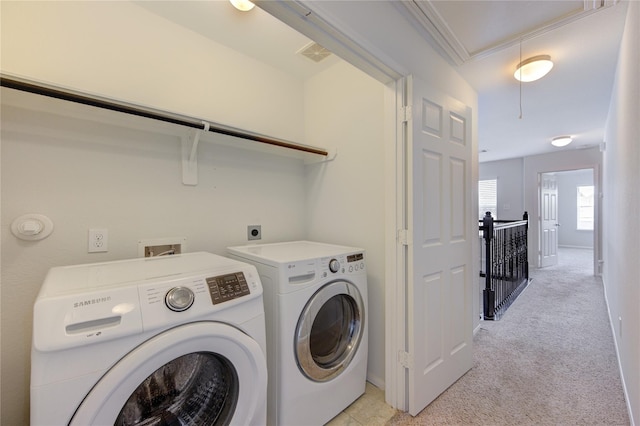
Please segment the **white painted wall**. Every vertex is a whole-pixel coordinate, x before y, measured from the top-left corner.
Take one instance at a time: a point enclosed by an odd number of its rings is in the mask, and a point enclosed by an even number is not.
[[[48,268],[53,266],[137,257],[137,240],[143,238],[186,237],[188,251],[207,251],[224,255],[226,246],[246,243],[246,225],[261,223],[265,242],[304,238],[306,234],[304,166],[300,160],[237,149],[210,143],[201,144],[199,150],[199,186],[182,186],[180,146],[175,137],[42,113],[36,113],[4,106],[2,110],[2,327],[3,331],[2,386],[3,424],[28,424],[30,351],[33,303]],[[38,242],[23,242],[8,232],[12,220],[24,213],[46,214],[54,223],[54,233],[48,238]],[[87,254],[87,230],[92,227],[107,228],[109,232],[109,253]],[[37,123],[43,120],[48,122],[42,127]]]
[[[307,166],[306,172],[308,237],[313,240],[361,247],[366,250],[368,277],[368,303],[369,339],[368,380],[380,387],[384,387],[385,322],[384,307],[385,246],[384,229],[385,224],[384,169],[384,85],[346,63],[342,63],[308,80],[305,85],[306,139],[311,145],[329,140],[338,150],[337,160],[327,163]]]
[[[107,180],[113,173],[109,161],[117,159],[124,177],[101,187],[110,195],[93,194],[96,209],[64,190],[54,190],[49,195],[57,200],[74,201],[73,207],[84,214],[83,229],[102,217],[100,210],[123,200],[138,206],[132,212],[112,211],[120,217],[110,229],[113,250],[129,253],[130,247],[118,249],[117,239],[130,234],[129,214],[150,234],[168,231],[164,226],[144,224],[149,205],[159,211],[170,201],[204,211],[227,204],[239,196],[254,195],[254,188],[245,189],[247,182],[235,184],[235,179],[246,175],[268,183],[279,183],[280,178],[293,181],[265,189],[265,196],[272,196],[273,204],[261,203],[262,197],[251,200],[250,207],[258,207],[266,243],[276,234],[286,239],[311,237],[328,241],[328,234],[367,249],[369,261],[370,302],[376,311],[370,310],[370,330],[372,351],[382,347],[384,331],[373,328],[384,322],[381,305],[383,276],[381,259],[384,224],[378,222],[382,214],[372,210],[380,206],[380,196],[357,202],[350,183],[340,178],[361,173],[363,195],[384,194],[375,167],[380,165],[378,130],[383,116],[376,108],[385,89],[370,81],[343,88],[344,94],[321,93],[328,83],[324,75],[306,85],[201,37],[169,23],[130,4],[114,2],[64,4],[65,10],[50,10],[50,3],[2,3],[2,71],[80,89],[158,108],[206,118],[222,123],[303,143],[321,133],[335,138],[343,162],[309,167],[306,174],[297,161],[268,156],[266,165],[257,162],[263,155],[231,152],[228,147],[206,147],[203,155],[220,168],[203,178],[198,188],[185,188],[179,185],[179,163],[175,141],[154,134],[152,144],[148,134],[125,128],[114,131],[110,127],[82,136],[96,152],[67,140],[69,128],[61,128],[64,139],[53,133],[52,152],[60,143],[69,154],[69,163],[87,172],[86,159],[101,160],[98,175]],[[362,33],[367,47],[376,46],[375,51],[387,64],[399,64],[398,70],[413,74],[473,108],[473,150],[477,153],[477,93],[431,48],[417,56],[413,48],[424,41],[400,19],[396,9],[387,4],[372,2],[372,7],[392,7],[389,11],[381,10],[375,23],[361,20],[361,10],[350,2],[324,2],[343,9],[335,23]],[[8,255],[3,246],[3,263],[11,265],[13,271],[2,275],[15,280],[2,288],[26,288],[27,295],[19,303],[21,293],[1,306],[18,303],[8,314],[2,309],[3,323],[20,309],[28,311],[47,265],[75,263],[88,257],[82,252],[86,235],[79,227],[64,245],[64,257],[52,259],[36,268],[36,276],[20,277],[22,271],[41,259],[23,253],[23,247],[15,243]],[[18,345],[9,362],[3,353],[3,372],[15,363],[18,370],[3,387],[12,391],[5,404],[12,408],[9,414],[3,413],[3,424],[24,423],[25,416],[28,337],[12,336]],[[349,99],[353,106],[363,107],[362,113],[349,110],[333,131],[321,116],[306,123],[311,114],[304,110],[316,106],[303,98],[308,95],[322,102],[347,96],[348,90],[371,104],[361,104],[359,99]],[[205,242],[198,239],[203,220],[186,230],[190,250],[199,247],[211,247],[210,252],[235,242],[235,231],[218,241],[218,226],[213,224]],[[353,239],[334,229],[334,224],[310,213],[312,206],[335,218],[337,211],[318,203],[335,197],[354,209],[340,225],[354,235]],[[159,166],[173,168],[175,186],[167,192],[152,179],[133,180],[135,175],[158,177]],[[384,375],[382,351],[370,356],[369,377],[379,383]],[[26,162],[21,143],[12,142],[6,151]],[[352,72],[340,67],[329,72],[353,82],[358,80]],[[59,187],[69,181],[73,170],[69,164],[54,183]],[[226,216],[223,223],[234,230],[241,225],[244,238],[245,217],[229,221]],[[392,42],[379,28],[393,26],[399,37]],[[220,184],[225,195],[213,205],[209,199]],[[343,134],[359,147],[367,145],[366,158],[360,150],[351,150]],[[177,211],[162,212],[165,221],[174,221]],[[19,333],[30,335],[30,323],[22,324]],[[31,135],[31,144],[43,143],[40,135]],[[299,191],[316,195],[298,200]],[[11,161],[2,152],[3,169]],[[64,218],[63,222],[73,227],[75,218]],[[81,25],[81,38],[70,29]],[[474,161],[472,179],[476,181],[478,170]],[[301,210],[310,216],[291,218]],[[169,231],[180,232],[179,225],[171,225]],[[31,170],[39,170],[35,161],[28,164]],[[163,175],[160,183],[168,185],[169,179]],[[12,138],[28,137],[19,131]],[[125,182],[137,191],[122,188]],[[3,211],[3,224],[10,220]],[[327,105],[317,105],[328,114]],[[21,177],[33,179],[35,172]],[[469,209],[477,212],[476,201]],[[280,194],[290,188],[293,194]],[[7,179],[3,179],[3,197]]]
[[[498,210],[497,212],[499,220],[521,220],[525,210],[524,205],[523,166],[524,159],[522,158],[485,162],[479,164],[479,180],[492,179],[497,179],[497,198]]]
[[[50,266],[135,257],[139,238],[186,236],[188,251],[203,250],[224,254],[224,247],[246,242],[246,224],[261,223],[264,243],[304,238],[360,246],[367,250],[369,270],[370,381],[384,386],[384,180],[382,118],[385,86],[344,63],[307,83],[284,77],[247,58],[164,21],[132,5],[112,2],[112,7],[60,4],[58,9],[42,3],[3,6],[3,71],[172,111],[199,116],[270,135],[325,146],[328,140],[339,148],[339,161],[303,167],[301,160],[233,148],[225,144],[202,143],[199,152],[200,183],[195,187],[182,186],[179,139],[156,129],[150,132],[148,122],[109,115],[108,121],[73,109],[75,118],[54,116],[51,111],[65,110],[67,105],[35,98],[24,107],[3,105],[2,206],[3,230],[18,215],[28,212],[45,213],[55,221],[55,233],[40,243],[24,243],[3,232],[3,290],[11,289],[10,295],[2,299],[2,328],[7,350],[2,354],[3,388],[4,424],[27,424],[31,306],[46,272]],[[128,16],[118,27],[124,34],[155,27],[160,43],[128,45],[130,38],[105,36],[103,22],[116,22],[119,16]],[[86,254],[87,229],[91,227],[108,227],[110,251],[105,254]],[[148,63],[162,70],[176,62],[198,64],[194,75],[179,74],[189,68],[174,69],[169,74],[184,84],[179,97],[169,76],[148,74]],[[177,50],[167,57],[163,45],[172,46],[199,46],[216,59],[209,64],[193,57],[192,49]],[[96,53],[87,62],[84,41],[93,39],[93,49],[120,53],[115,64]],[[26,30],[25,18],[30,15],[29,24],[51,35],[45,40]],[[202,90],[215,92],[214,101],[202,95]],[[36,59],[55,51],[46,64]],[[147,64],[138,62],[143,48]],[[241,93],[228,89],[245,84]],[[234,72],[238,69],[253,71],[251,75]],[[75,37],[76,31],[83,31],[86,39]],[[205,87],[200,71],[207,74]],[[69,62],[79,65],[70,71]]]
[[[604,260],[603,278],[608,307],[631,418],[631,424],[640,424],[640,317],[640,262],[640,223],[637,218],[640,207],[640,168],[640,145],[637,140],[640,133],[640,46],[640,2],[630,1],[621,47],[605,136],[607,145],[604,155]]]
[[[593,230],[577,230],[577,186],[593,186],[593,170],[591,169],[555,173],[558,190],[558,222],[560,225],[558,229],[558,242],[559,246],[584,248],[593,248]]]
[[[304,111],[302,105],[302,81],[239,53],[187,29],[172,23],[130,2],[62,2],[35,1],[31,2],[2,2],[1,28],[2,72],[31,78],[117,99],[203,119],[301,143],[304,133]]]
[[[144,120],[75,111],[67,118],[68,104],[50,104],[37,96],[21,107],[25,95],[12,104],[11,89],[2,89],[2,209],[1,213],[2,239],[2,424],[28,424],[30,353],[33,303],[48,268],[53,266],[136,257],[138,238],[186,237],[188,251],[204,250],[224,255],[226,246],[246,243],[246,225],[261,223],[264,243],[307,238],[305,167],[300,159],[231,147],[227,137],[223,143],[201,143],[199,150],[199,186],[182,186],[179,138],[149,124]],[[132,4],[121,2],[2,2],[2,72],[50,82],[158,108],[201,117],[286,139],[304,142],[304,83],[161,19]],[[28,243],[15,238],[8,230],[13,219],[22,214],[35,212],[49,216],[55,224],[54,233],[44,241]],[[87,232],[92,226],[109,229],[109,253],[86,254]]]

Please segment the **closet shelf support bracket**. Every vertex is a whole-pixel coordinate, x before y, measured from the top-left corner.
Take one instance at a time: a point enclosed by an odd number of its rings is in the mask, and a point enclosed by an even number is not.
[[[202,121],[203,129],[193,129],[186,135],[182,137],[182,160],[183,182],[184,185],[189,185],[194,186],[198,184],[198,175],[197,150],[200,138],[203,132],[208,132],[210,127],[209,123],[205,121]]]

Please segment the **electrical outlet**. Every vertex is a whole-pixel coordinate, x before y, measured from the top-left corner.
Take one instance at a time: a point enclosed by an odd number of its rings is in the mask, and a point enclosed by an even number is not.
[[[88,253],[101,252],[108,252],[108,229],[89,229],[88,244]]]
[[[247,228],[247,236],[248,240],[260,240],[261,238],[261,226],[259,225],[249,225]]]

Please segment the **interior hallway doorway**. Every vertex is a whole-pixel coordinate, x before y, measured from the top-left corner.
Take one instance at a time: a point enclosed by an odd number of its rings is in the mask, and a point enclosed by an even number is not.
[[[540,224],[540,267],[546,267],[567,262],[560,259],[564,254],[572,252],[563,249],[573,249],[588,250],[591,254],[591,264],[583,266],[592,270],[595,275],[599,275],[599,266],[596,262],[596,254],[594,249],[596,245],[597,212],[598,192],[593,168],[569,170],[540,173],[539,182]]]

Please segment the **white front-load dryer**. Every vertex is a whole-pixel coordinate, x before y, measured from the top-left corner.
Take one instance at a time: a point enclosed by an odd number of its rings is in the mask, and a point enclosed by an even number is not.
[[[263,425],[266,421],[266,401],[267,379],[265,325],[261,283],[256,269],[251,265],[208,253],[193,253],[178,255],[52,268],[47,275],[34,306],[31,382],[31,425],[46,425]]]
[[[268,409],[268,424],[292,426],[321,425],[333,418],[364,393],[366,384],[368,341],[367,310],[367,282],[364,249],[305,241],[228,247],[228,256],[255,265],[263,283],[267,333],[267,353],[269,376]]]

